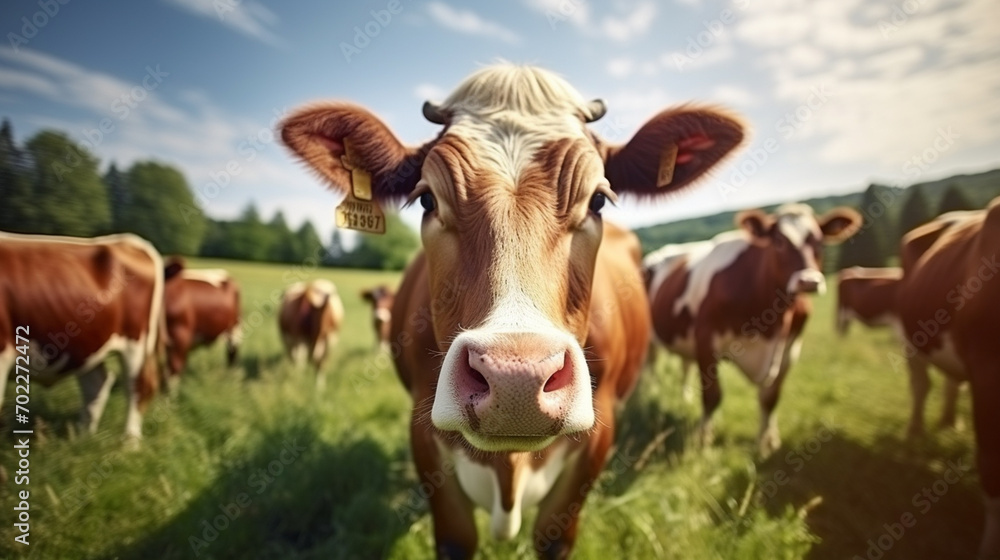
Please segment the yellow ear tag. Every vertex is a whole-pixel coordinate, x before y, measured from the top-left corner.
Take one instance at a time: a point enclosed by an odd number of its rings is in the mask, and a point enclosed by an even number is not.
[[[666,146],[661,156],[657,182],[657,188],[663,188],[667,186],[672,182],[678,153],[678,146],[673,143]]]
[[[343,166],[351,172],[352,182],[352,189],[336,209],[336,227],[356,230],[376,234],[385,234],[385,216],[378,203],[373,201],[371,177],[370,173],[358,165],[350,146],[349,140],[345,138],[344,143],[345,153],[341,159]]]

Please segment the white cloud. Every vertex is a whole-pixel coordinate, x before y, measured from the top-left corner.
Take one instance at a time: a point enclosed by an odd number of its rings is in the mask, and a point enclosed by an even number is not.
[[[497,23],[484,19],[471,10],[461,10],[444,3],[435,1],[427,5],[428,12],[432,20],[444,27],[465,34],[495,38],[514,45],[520,42],[520,38],[516,33]]]
[[[657,10],[656,4],[651,0],[622,1],[615,3],[616,13],[621,15],[606,15],[601,18],[593,18],[588,0],[523,0],[527,7],[545,16],[554,29],[562,22],[568,22],[588,36],[605,38],[624,43],[643,36],[648,32],[656,18]]]
[[[747,89],[741,86],[729,84],[724,84],[714,87],[707,98],[710,102],[716,102],[728,105],[736,105],[745,107],[756,105],[759,101],[757,97]]]
[[[644,35],[649,29],[655,18],[656,12],[656,6],[650,1],[640,3],[630,10],[629,15],[619,18],[608,16],[602,22],[600,28],[604,35],[619,42],[626,42],[633,38]]]
[[[277,18],[268,8],[253,0],[246,1],[234,0],[165,0],[166,3],[189,13],[218,22],[226,27],[273,46],[280,46],[281,40],[271,31],[277,22]]]
[[[447,97],[448,93],[445,89],[435,84],[427,83],[421,83],[416,86],[414,93],[415,97],[423,101],[441,102]]]
[[[632,58],[625,57],[611,59],[607,65],[607,72],[612,76],[618,78],[623,78],[629,76],[635,69],[636,64]]]

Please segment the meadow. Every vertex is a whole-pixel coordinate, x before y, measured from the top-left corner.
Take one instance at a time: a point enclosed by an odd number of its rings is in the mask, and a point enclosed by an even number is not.
[[[316,392],[312,372],[296,369],[283,359],[271,296],[300,271],[293,267],[192,259],[191,266],[228,268],[242,284],[246,334],[238,367],[226,369],[222,345],[194,352],[177,395],[158,396],[147,413],[141,450],[126,453],[120,444],[126,405],[118,382],[96,435],[79,434],[75,425],[81,397],[72,379],[49,389],[33,386],[30,407],[36,433],[32,441],[30,547],[14,543],[12,480],[5,482],[0,499],[0,558],[75,559],[277,559],[432,558],[432,524],[410,458],[408,435],[410,403],[387,356],[376,351],[369,312],[358,295],[363,288],[399,280],[395,273],[326,269],[305,272],[334,280],[346,306],[347,326],[327,368],[327,390]],[[968,392],[961,394],[959,430],[934,430],[941,406],[939,374],[928,403],[928,435],[911,443],[902,437],[911,407],[906,374],[889,360],[896,347],[890,333],[856,326],[844,340],[833,333],[833,295],[813,298],[816,310],[807,327],[801,360],[790,372],[778,410],[784,447],[766,460],[755,459],[756,392],[732,366],[722,367],[723,402],[716,420],[715,445],[699,450],[692,439],[701,404],[682,398],[678,361],[660,353],[619,415],[616,447],[584,510],[575,558],[782,559],[972,558],[983,525],[980,495],[975,465]],[[530,515],[515,541],[498,543],[488,537],[486,513],[479,512],[481,559],[533,558]],[[11,480],[15,472],[12,389],[0,415],[0,462]],[[935,500],[920,496],[928,488]]]

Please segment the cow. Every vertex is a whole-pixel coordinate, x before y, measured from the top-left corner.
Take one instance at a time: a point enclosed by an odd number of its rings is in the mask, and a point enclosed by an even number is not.
[[[376,116],[353,104],[328,103],[300,109],[282,123],[283,142],[338,192],[350,192],[360,170],[369,181],[376,203],[403,199],[421,204],[423,250],[406,269],[394,303],[391,336],[394,361],[401,381],[413,399],[410,431],[413,460],[430,504],[437,555],[444,558],[471,558],[479,546],[473,508],[483,507],[491,513],[490,531],[496,539],[511,539],[519,532],[524,509],[538,505],[532,544],[541,558],[566,558],[577,537],[580,510],[614,440],[615,408],[631,393],[646,352],[650,321],[640,273],[640,247],[634,235],[602,221],[602,208],[620,194],[633,193],[641,200],[673,193],[691,184],[744,140],[741,120],[718,108],[686,105],[655,114],[625,145],[611,145],[586,126],[606,113],[602,100],[586,101],[562,78],[539,68],[503,64],[487,67],[466,78],[442,104],[424,103],[424,117],[443,127],[437,137],[418,147],[405,147]]]
[[[384,285],[380,285],[374,288],[365,290],[361,294],[362,299],[372,305],[372,316],[376,338],[376,347],[384,351],[388,351],[390,347],[390,337],[392,310],[394,299],[394,294],[392,290]]]
[[[1000,198],[995,198],[986,209],[957,216],[952,214],[911,231],[903,238],[901,252],[904,274],[898,293],[897,308],[905,337],[904,353],[911,370],[927,384],[926,364],[934,364],[947,375],[969,383],[971,395],[979,474],[985,496],[986,522],[979,553],[984,558],[1000,558],[1000,349],[996,334],[1000,328],[1000,264],[997,253],[1000,246]]]
[[[126,379],[125,393],[128,404],[124,440],[132,446],[141,438],[142,414],[158,388],[163,347],[163,303],[164,286],[162,257],[150,243],[135,235],[123,234],[86,239],[80,238],[0,233],[0,405],[9,372],[17,364],[16,375],[20,385],[37,384],[49,386],[70,376],[76,376],[82,393],[81,426],[88,433],[95,433],[115,379],[114,372],[106,368],[106,361],[112,354],[120,357]]]
[[[838,272],[837,332],[842,336],[846,335],[852,320],[856,320],[869,327],[890,327],[902,339],[897,311],[897,292],[903,276],[903,269],[898,267],[879,268],[851,267]],[[960,382],[946,376],[942,416],[939,424],[941,428],[953,427],[956,423],[957,401],[961,386]],[[923,431],[923,411],[926,398],[926,392],[921,393],[913,392],[913,407],[907,435],[912,438],[920,435]],[[911,381],[911,387],[923,386],[918,382]]]
[[[684,261],[683,257],[690,254],[708,250],[714,243],[710,240],[665,245],[645,255],[642,264],[646,290],[648,295],[653,295],[654,285],[658,287],[674,265]],[[693,364],[692,359],[680,354],[681,385],[684,402],[693,402],[695,393],[687,381]],[[658,345],[654,337],[650,344],[648,365],[652,368],[655,364],[655,356]]]
[[[885,326],[894,328],[899,324],[895,309],[896,291],[902,276],[902,269],[898,267],[882,268],[869,268],[856,266],[841,270],[838,274],[836,328],[840,335],[846,335],[852,320],[856,320],[869,327]]]
[[[712,437],[712,414],[721,402],[722,394],[716,367],[722,359],[732,361],[758,388],[761,423],[758,439],[758,452],[765,457],[781,446],[775,410],[788,369],[798,358],[801,342],[800,337],[811,310],[811,304],[805,294],[825,291],[825,279],[821,271],[822,243],[837,243],[851,236],[861,225],[861,215],[848,207],[838,207],[819,217],[805,204],[785,204],[771,215],[755,209],[736,214],[737,230],[719,234],[708,244],[684,255],[665,270],[658,270],[651,285],[650,300],[655,336],[667,349],[696,363],[701,377],[703,415],[698,429],[700,442],[708,444]]]
[[[316,388],[322,391],[325,387],[325,376],[322,368],[326,359],[339,340],[339,334],[344,316],[343,304],[333,283],[324,279],[314,279],[309,281],[297,282],[287,287],[282,296],[278,317],[280,331],[286,354],[296,365],[300,366],[307,362],[316,370]]]
[[[167,363],[172,385],[185,367],[190,351],[197,347],[211,344],[220,337],[226,341],[227,365],[234,366],[242,337],[240,323],[240,286],[226,271],[221,269],[190,269],[185,267],[182,259],[174,258],[168,260],[165,269],[165,308],[168,332]]]

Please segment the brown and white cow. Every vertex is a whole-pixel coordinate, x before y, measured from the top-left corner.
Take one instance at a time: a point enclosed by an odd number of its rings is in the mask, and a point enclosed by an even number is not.
[[[722,359],[733,361],[757,387],[762,419],[758,442],[761,454],[766,455],[781,446],[774,412],[787,371],[798,357],[802,331],[812,307],[805,294],[825,291],[825,279],[821,271],[822,244],[839,242],[853,234],[861,224],[861,218],[855,211],[845,207],[837,208],[818,218],[807,205],[789,204],[781,207],[772,216],[758,210],[743,211],[735,217],[741,229],[716,236],[711,244],[702,246],[654,274],[649,290],[655,335],[667,349],[696,362],[701,378],[703,414],[699,433],[703,442],[711,441],[711,416],[723,398],[716,368]]]
[[[240,317],[240,287],[227,271],[220,269],[186,269],[182,260],[175,258],[169,260],[166,266],[165,305],[168,332],[167,359],[168,368],[173,380],[183,371],[190,351],[197,347],[211,344],[220,337],[225,339],[228,365],[232,366],[235,362],[241,338]]]
[[[836,324],[839,335],[846,335],[852,320],[856,320],[869,327],[878,327],[883,326],[895,328],[898,324],[898,318],[895,311],[896,292],[902,276],[902,269],[898,267],[880,268],[855,267],[841,270],[838,274]]]
[[[374,288],[362,291],[361,298],[372,306],[372,316],[376,338],[376,344],[378,348],[384,351],[388,351],[390,347],[391,323],[392,311],[395,295],[391,289],[383,285]]]
[[[921,372],[925,383],[927,363],[933,364],[955,379],[968,381],[970,385],[979,472],[986,498],[986,522],[980,553],[982,558],[1000,558],[1000,347],[997,334],[1000,328],[1000,199],[996,198],[985,211],[971,212],[959,218],[951,214],[912,231],[904,237],[902,249],[904,276],[898,295],[897,305],[905,337],[905,354],[912,371]]]
[[[898,267],[880,268],[852,267],[838,272],[837,331],[842,335],[846,335],[851,321],[856,320],[870,327],[888,326],[903,340],[896,306],[898,289],[902,281],[903,269]],[[912,377],[921,375],[922,371],[911,372],[911,386],[913,390],[913,406],[908,431],[910,438],[923,433],[923,411],[930,382],[913,381]],[[956,423],[957,401],[962,383],[946,375],[942,414],[940,424],[942,428],[953,427]],[[922,372],[926,376],[926,367]]]
[[[316,279],[305,282],[297,282],[287,287],[283,294],[278,316],[280,332],[287,356],[295,363],[300,366],[307,362],[316,370],[316,387],[321,390],[325,387],[324,362],[338,342],[340,329],[344,319],[344,308],[336,288],[332,282],[324,279]]]
[[[585,125],[605,114],[603,101],[586,102],[565,80],[538,68],[502,65],[485,68],[465,80],[442,105],[424,104],[424,116],[444,127],[436,138],[420,147],[404,147],[377,117],[356,106],[334,102],[300,110],[283,123],[283,141],[340,193],[352,188],[351,166],[369,172],[376,200],[417,200],[424,209],[421,230],[424,251],[407,269],[393,308],[392,345],[399,376],[414,400],[411,428],[412,452],[423,486],[432,489],[429,497],[438,556],[449,558],[472,558],[479,542],[472,509],[477,505],[491,512],[491,533],[498,539],[518,534],[524,509],[538,504],[533,543],[539,556],[566,558],[576,540],[579,511],[591,485],[602,469],[614,437],[615,407],[633,388],[647,347],[649,317],[639,268],[640,250],[634,235],[602,223],[601,208],[625,191],[649,197],[676,191],[702,175],[743,140],[743,128],[737,120],[716,109],[687,105],[654,115],[626,145],[608,145]],[[346,141],[354,161],[344,161]]]
[[[76,376],[84,398],[80,418],[82,427],[90,432],[96,431],[114,381],[114,372],[105,368],[105,360],[114,353],[121,357],[127,381],[125,385],[128,405],[125,433],[133,442],[141,437],[142,413],[158,388],[163,314],[162,307],[164,287],[162,258],[153,246],[137,236],[126,234],[89,239],[0,233],[0,405],[9,372],[17,365],[29,367],[30,383],[49,386],[69,376]],[[25,360],[17,348],[16,335],[27,336],[29,358]],[[20,378],[25,372],[18,367],[14,373]]]

